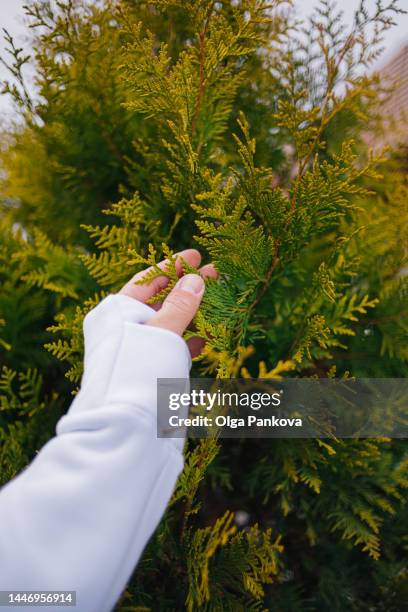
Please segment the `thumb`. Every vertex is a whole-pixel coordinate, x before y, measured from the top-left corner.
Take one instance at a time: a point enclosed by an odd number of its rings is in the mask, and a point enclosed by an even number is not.
[[[202,277],[196,274],[187,274],[180,279],[164,301],[162,307],[153,317],[149,319],[146,325],[154,326],[169,330],[181,335],[188,326],[196,313],[203,297],[205,285]]]

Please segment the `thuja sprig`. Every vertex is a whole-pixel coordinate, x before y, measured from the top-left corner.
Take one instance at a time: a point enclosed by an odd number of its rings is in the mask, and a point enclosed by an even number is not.
[[[180,262],[183,274],[198,273],[197,269],[189,264],[177,253],[176,253],[165,244],[162,244],[162,257],[160,258],[158,254],[158,250],[150,243],[148,247],[148,252],[146,256],[141,255],[135,251],[130,250],[131,259],[127,262],[129,266],[144,264],[149,267],[141,276],[133,282],[137,285],[142,285],[149,284],[157,278],[164,276],[168,278],[168,285],[146,301],[149,304],[161,303],[167,296],[179,280],[179,276],[175,262]],[[165,264],[159,266],[158,260],[164,258]]]

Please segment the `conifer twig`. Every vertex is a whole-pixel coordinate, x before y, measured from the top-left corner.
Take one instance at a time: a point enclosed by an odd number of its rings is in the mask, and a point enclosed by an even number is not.
[[[291,209],[287,220],[283,229],[283,234],[286,233],[290,225],[296,207],[297,193],[297,189],[307,167],[312,157],[316,147],[322,135],[324,129],[327,123],[327,107],[333,88],[335,75],[337,74],[340,64],[354,39],[354,30],[348,36],[332,74],[329,78],[327,89],[321,108],[320,126],[313,143],[308,154],[299,165],[299,168],[294,191],[291,201]],[[251,304],[248,312],[251,312],[258,304],[267,290],[271,280],[272,276],[280,261],[279,252],[282,240],[278,240],[275,246],[273,256],[264,281],[254,300]]]
[[[215,0],[213,0],[210,4],[203,28],[199,34],[199,69],[200,73],[199,78],[199,85],[195,108],[191,126],[192,134],[195,134],[199,114],[201,109],[202,100],[205,92],[205,65],[204,67],[205,59],[205,41],[209,26],[210,21],[215,5]]]

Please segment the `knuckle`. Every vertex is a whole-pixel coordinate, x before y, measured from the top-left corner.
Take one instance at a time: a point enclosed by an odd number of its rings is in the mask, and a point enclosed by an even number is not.
[[[174,290],[168,297],[166,301],[184,315],[190,316],[195,311],[196,307],[196,301],[193,294],[180,290]]]

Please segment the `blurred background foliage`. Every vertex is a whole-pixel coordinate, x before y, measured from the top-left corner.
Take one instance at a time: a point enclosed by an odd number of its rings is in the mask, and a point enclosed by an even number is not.
[[[402,147],[373,155],[367,147],[367,134],[381,134],[381,103],[388,89],[370,67],[380,51],[382,34],[399,17],[399,2],[361,3],[351,30],[345,29],[335,3],[321,1],[307,23],[295,22],[288,2],[277,0],[180,1],[179,0],[30,1],[25,9],[32,47],[28,56],[9,38],[11,80],[3,89],[15,101],[16,121],[2,131],[0,193],[0,326],[2,373],[0,384],[0,482],[4,483],[22,469],[54,431],[56,420],[65,412],[81,375],[82,347],[81,328],[83,313],[144,265],[149,243],[154,257],[161,258],[164,243],[175,251],[194,245],[219,266],[222,282],[209,284],[195,327],[207,341],[206,351],[194,367],[196,375],[323,376],[407,377],[407,150]],[[186,466],[166,515],[118,606],[118,610],[347,610],[400,611],[408,599],[406,486],[408,460],[404,441],[378,440],[235,440],[190,442],[186,454]],[[26,64],[34,71],[35,93],[25,80]]]

